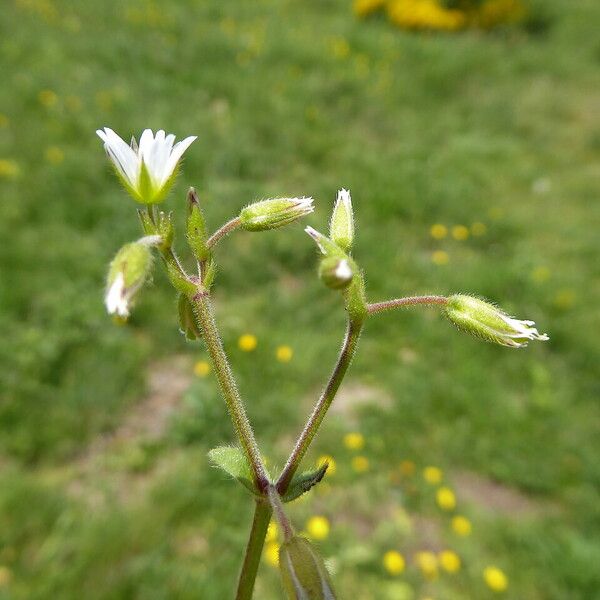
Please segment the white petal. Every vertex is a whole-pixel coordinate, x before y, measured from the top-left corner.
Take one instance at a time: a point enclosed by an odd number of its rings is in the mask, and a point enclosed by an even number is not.
[[[341,260],[336,268],[335,273],[336,277],[344,281],[352,279],[352,270],[347,260]]]
[[[349,191],[343,188],[338,191],[337,198],[337,202],[343,202],[346,206],[351,207],[351,196]]]
[[[172,149],[171,154],[164,170],[162,183],[164,184],[169,177],[171,176],[183,154],[197,138],[197,136],[190,136],[174,145]]]
[[[138,161],[136,153],[110,128],[105,127],[104,132],[97,131],[97,133],[105,143],[105,148],[111,159],[125,178],[135,187],[137,185],[138,167]]]
[[[129,310],[124,288],[124,278],[122,273],[118,273],[118,274],[108,290],[105,297],[105,304],[109,314],[117,314],[124,317],[129,316]]]
[[[138,154],[141,159],[145,158],[150,150],[153,144],[154,140],[154,135],[152,129],[145,129],[140,137]]]

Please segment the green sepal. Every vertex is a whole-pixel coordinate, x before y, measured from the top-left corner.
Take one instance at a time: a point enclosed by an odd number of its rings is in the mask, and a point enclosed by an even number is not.
[[[192,304],[186,295],[180,293],[178,296],[178,311],[180,331],[185,336],[188,341],[193,341],[202,338],[202,331],[198,326],[196,321]]]
[[[223,446],[211,449],[208,453],[209,460],[216,466],[224,471],[234,478],[252,493],[256,493],[251,469],[244,454],[240,448],[229,446]]]
[[[329,465],[326,461],[323,465],[316,469],[304,472],[294,476],[286,492],[282,497],[282,501],[286,503],[297,499],[321,481],[325,475]]]
[[[210,252],[207,246],[207,234],[206,223],[195,190],[191,187],[188,193],[188,212],[186,224],[186,236],[188,244],[197,261],[201,262],[206,260],[210,257]]]
[[[216,276],[217,271],[217,267],[215,261],[210,259],[205,263],[204,270],[202,281],[203,285],[206,290],[210,289],[213,283]]]
[[[293,536],[292,538],[282,543],[279,552],[279,567],[283,585],[289,600],[335,600],[336,597],[330,577],[323,560],[314,547],[307,539],[300,536]]]
[[[158,234],[162,237],[161,249],[165,250],[171,247],[172,245],[174,234],[174,229],[171,218],[171,213],[166,213],[161,211],[158,216],[158,226],[157,224]]]
[[[139,198],[141,198],[144,203],[149,204],[153,203],[155,192],[152,180],[144,160],[142,160],[141,163],[138,185]]]

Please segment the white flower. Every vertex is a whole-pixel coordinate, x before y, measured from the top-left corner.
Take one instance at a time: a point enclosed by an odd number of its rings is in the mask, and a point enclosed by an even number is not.
[[[116,277],[108,289],[105,298],[105,302],[106,308],[109,314],[115,314],[123,318],[127,318],[129,315],[129,300],[126,291],[123,273],[119,272]]]
[[[97,130],[97,135],[102,139],[106,151],[124,185],[137,201],[147,204],[159,202],[164,198],[173,181],[177,166],[182,156],[189,146],[196,140],[196,136],[190,136],[176,143],[174,134],[165,135],[164,130],[159,130],[155,136],[151,129],[146,129],[142,134],[138,145],[133,137],[130,146],[110,128],[105,126],[104,130]]]

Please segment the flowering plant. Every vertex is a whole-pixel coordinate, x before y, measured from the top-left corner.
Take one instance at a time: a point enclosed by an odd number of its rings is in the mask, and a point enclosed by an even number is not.
[[[352,255],[355,227],[351,195],[345,189],[339,190],[326,235],[310,227],[305,229],[320,251],[318,274],[325,285],[341,294],[347,316],[347,327],[341,350],[330,377],[297,439],[286,463],[278,477],[272,477],[267,471],[225,352],[213,312],[211,293],[216,271],[214,249],[230,233],[239,229],[256,232],[279,228],[296,221],[313,211],[313,200],[309,198],[275,198],[252,203],[210,235],[201,203],[194,189],[190,189],[187,196],[186,241],[197,265],[194,273],[187,273],[173,248],[174,230],[170,214],[157,210],[156,204],[163,200],[168,192],[182,156],[195,139],[192,135],[177,144],[173,135],[145,130],[138,146],[134,138],[130,146],[108,127],[98,133],[124,187],[143,207],[138,210],[143,236],[121,248],[110,264],[105,301],[108,312],[122,319],[127,318],[153,267],[152,252],[158,252],[177,295],[181,331],[188,340],[202,340],[208,351],[239,443],[238,447],[220,447],[209,451],[211,461],[241,483],[253,496],[255,512],[235,597],[244,600],[252,598],[259,561],[270,520],[274,515],[283,539],[278,553],[283,586],[289,599],[335,599],[333,583],[317,550],[304,538],[296,533],[286,513],[285,504],[305,494],[320,483],[330,465],[326,460],[315,469],[299,472],[300,465],[342,383],[356,350],[365,321],[372,315],[402,307],[429,306],[438,308],[460,329],[488,341],[513,348],[523,347],[531,340],[548,340],[547,336],[538,332],[532,321],[523,321],[510,317],[490,303],[465,295],[441,296],[435,295],[404,297],[369,304],[367,299],[364,274]]]

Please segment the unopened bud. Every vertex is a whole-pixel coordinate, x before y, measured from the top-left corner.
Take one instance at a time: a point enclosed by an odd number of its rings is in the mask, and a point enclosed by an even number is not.
[[[293,536],[292,538],[282,543],[279,552],[279,566],[284,588],[290,600],[335,600],[335,595],[330,577],[322,559],[315,549],[308,540],[300,536]]]
[[[549,337],[545,334],[540,334],[536,328],[534,321],[518,320],[509,316],[494,305],[474,297],[463,295],[454,295],[449,297],[444,310],[448,318],[460,329],[491,342],[510,347],[518,348],[526,346],[529,340],[547,341]]]
[[[354,219],[350,193],[346,189],[341,189],[338,193],[336,203],[334,207],[330,223],[330,239],[346,252],[351,250],[354,237]]]
[[[249,231],[261,231],[278,228],[291,223],[313,212],[314,208],[312,198],[277,198],[256,202],[242,209],[239,216],[240,218],[241,227]]]
[[[152,264],[152,255],[151,248],[161,243],[161,236],[147,236],[135,242],[127,244],[120,249],[110,265],[107,280],[107,289],[105,297],[105,303],[108,313],[124,318],[128,317],[137,294],[149,276]]]
[[[348,257],[338,257],[330,256],[322,259],[319,266],[319,277],[327,286],[333,289],[343,289],[349,285],[353,277],[355,270],[353,263]]]

